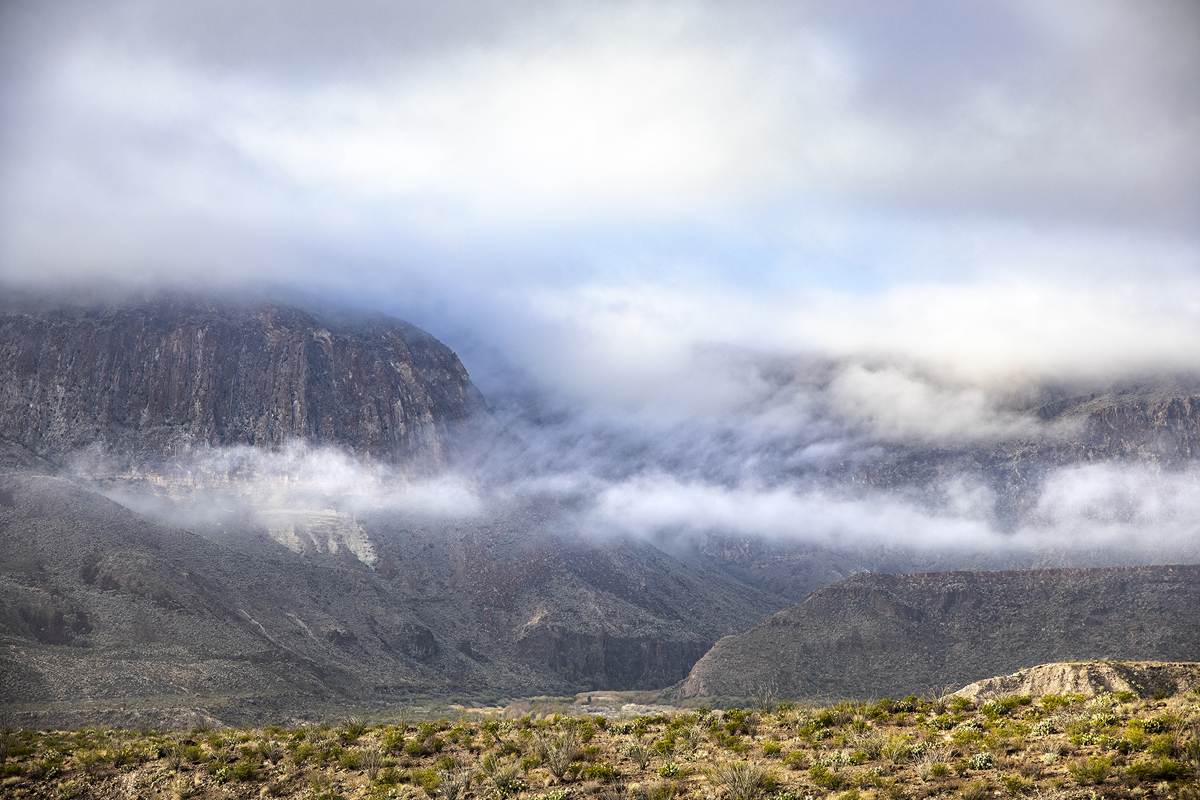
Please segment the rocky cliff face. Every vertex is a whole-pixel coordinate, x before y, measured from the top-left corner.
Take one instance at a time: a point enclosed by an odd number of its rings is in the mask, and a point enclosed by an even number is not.
[[[450,453],[453,428],[485,406],[455,354],[428,334],[401,321],[382,317],[338,325],[285,305],[242,306],[195,300],[168,299],[152,302],[0,311],[0,434],[43,456],[60,457],[98,443],[136,461],[176,456],[212,447],[239,445],[274,448],[292,439],[342,448],[362,457],[392,464],[423,460],[442,464]]]
[[[957,685],[1043,663],[1081,659],[1194,660],[1200,649],[1200,565],[889,575],[859,574],[813,592],[804,602],[787,608],[746,633],[724,638],[698,662],[676,692],[685,697],[706,695],[751,696],[765,688],[792,697],[869,697],[921,693],[938,686]]]

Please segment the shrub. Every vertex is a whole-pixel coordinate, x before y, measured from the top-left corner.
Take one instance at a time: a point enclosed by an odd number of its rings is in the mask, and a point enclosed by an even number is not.
[[[620,773],[618,769],[612,765],[604,762],[597,762],[592,764],[582,771],[582,775],[585,779],[596,780],[607,783],[615,780],[620,777]]]
[[[976,779],[962,788],[961,795],[964,800],[984,800],[991,795],[991,785],[985,779]]]
[[[377,784],[383,786],[393,786],[401,782],[401,774],[393,767],[385,767],[379,773],[376,779]]]
[[[1168,780],[1174,780],[1186,773],[1186,769],[1183,765],[1168,758],[1163,758],[1156,761],[1144,761],[1136,763],[1127,767],[1127,773],[1141,781]]]
[[[955,723],[952,717],[947,714],[942,714],[935,717],[928,722],[930,726],[937,730],[949,730],[955,727]]]
[[[892,736],[885,741],[880,749],[880,755],[895,764],[900,764],[909,759],[913,754],[912,746],[907,738],[899,736]]]
[[[422,789],[428,797],[434,796],[440,784],[440,778],[435,768],[428,768],[426,769],[416,769],[412,770],[411,777],[412,783]]]
[[[762,751],[764,756],[778,756],[782,751],[782,745],[776,741],[768,741],[763,744]]]
[[[258,779],[258,773],[259,765],[258,761],[250,758],[243,758],[234,763],[229,769],[229,774],[234,778],[240,781],[254,781]]]
[[[785,766],[795,770],[799,770],[806,769],[809,765],[809,757],[804,751],[796,750],[788,753],[784,760]]]
[[[1084,699],[1083,695],[1074,694],[1064,695],[1049,694],[1042,696],[1041,701],[1042,707],[1047,711],[1053,711],[1057,709],[1067,707]]]
[[[1080,785],[1094,785],[1102,783],[1109,776],[1112,766],[1111,759],[1100,757],[1094,757],[1068,768],[1069,773]]]
[[[822,764],[816,764],[808,770],[809,779],[817,786],[833,791],[839,789],[843,784],[841,776],[837,773],[830,771],[828,767]]]
[[[1175,734],[1162,734],[1153,737],[1147,749],[1148,752],[1154,755],[1170,757],[1176,756],[1180,750],[1178,736]]]

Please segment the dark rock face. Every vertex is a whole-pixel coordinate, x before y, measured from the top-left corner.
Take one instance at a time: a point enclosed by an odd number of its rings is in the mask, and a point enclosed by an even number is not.
[[[746,633],[724,638],[700,660],[674,692],[683,696],[721,695],[746,697],[765,687],[787,697],[883,697],[925,692],[932,687],[957,685],[1053,661],[1099,659],[1188,661],[1200,658],[1200,565],[1171,566],[886,575],[861,573],[814,592],[804,602],[787,608]]]
[[[398,320],[382,318],[350,325],[329,324],[297,309],[279,305],[239,306],[189,300],[164,300],[151,303],[59,308],[31,313],[0,311],[0,434],[43,456],[61,456],[97,443],[138,460],[176,456],[208,446],[245,445],[274,448],[292,439],[343,448],[363,457],[395,464],[423,458],[436,465],[448,458],[452,428],[485,406],[455,354],[423,331]]]
[[[522,660],[545,665],[575,685],[602,690],[625,689],[650,689],[668,685],[681,680],[708,649],[708,642],[695,640],[669,641],[645,637],[617,637],[606,632],[590,634],[569,630],[562,626],[551,625],[535,628],[517,641],[517,651]]]

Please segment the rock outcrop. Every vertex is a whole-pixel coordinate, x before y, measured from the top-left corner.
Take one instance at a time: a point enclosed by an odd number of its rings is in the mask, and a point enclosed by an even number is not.
[[[1090,659],[1193,661],[1200,652],[1200,565],[884,575],[860,573],[813,592],[807,599],[776,614],[749,631],[720,640],[672,692],[674,696],[752,696],[761,690],[794,697],[856,698],[923,693],[940,686],[953,686],[1047,662]]]
[[[420,461],[439,466],[452,454],[454,427],[484,409],[484,403],[455,354],[431,336],[407,323],[381,316],[343,320],[319,319],[294,307],[276,304],[241,305],[191,299],[161,299],[153,301],[83,306],[64,305],[0,311],[0,434],[40,455],[58,459],[96,445],[135,464],[201,452],[206,448],[239,445],[273,448],[294,439],[344,449],[362,458],[396,464]]]
[[[1090,697],[1103,692],[1132,692],[1141,697],[1172,696],[1200,686],[1200,662],[1125,662],[1106,661],[1102,662],[1063,662],[1039,665],[1005,676],[999,676],[978,681],[953,693],[979,703],[1012,695],[1038,697],[1050,694],[1078,694]]]

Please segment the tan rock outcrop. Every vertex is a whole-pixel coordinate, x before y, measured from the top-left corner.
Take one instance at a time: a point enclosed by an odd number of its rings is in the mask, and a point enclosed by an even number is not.
[[[980,702],[1013,695],[1038,697],[1050,694],[1079,694],[1090,696],[1104,692],[1132,691],[1142,697],[1162,693],[1169,696],[1190,690],[1200,685],[1200,662],[1100,662],[1064,662],[1039,665],[1005,676],[999,676],[972,683],[952,694]]]

